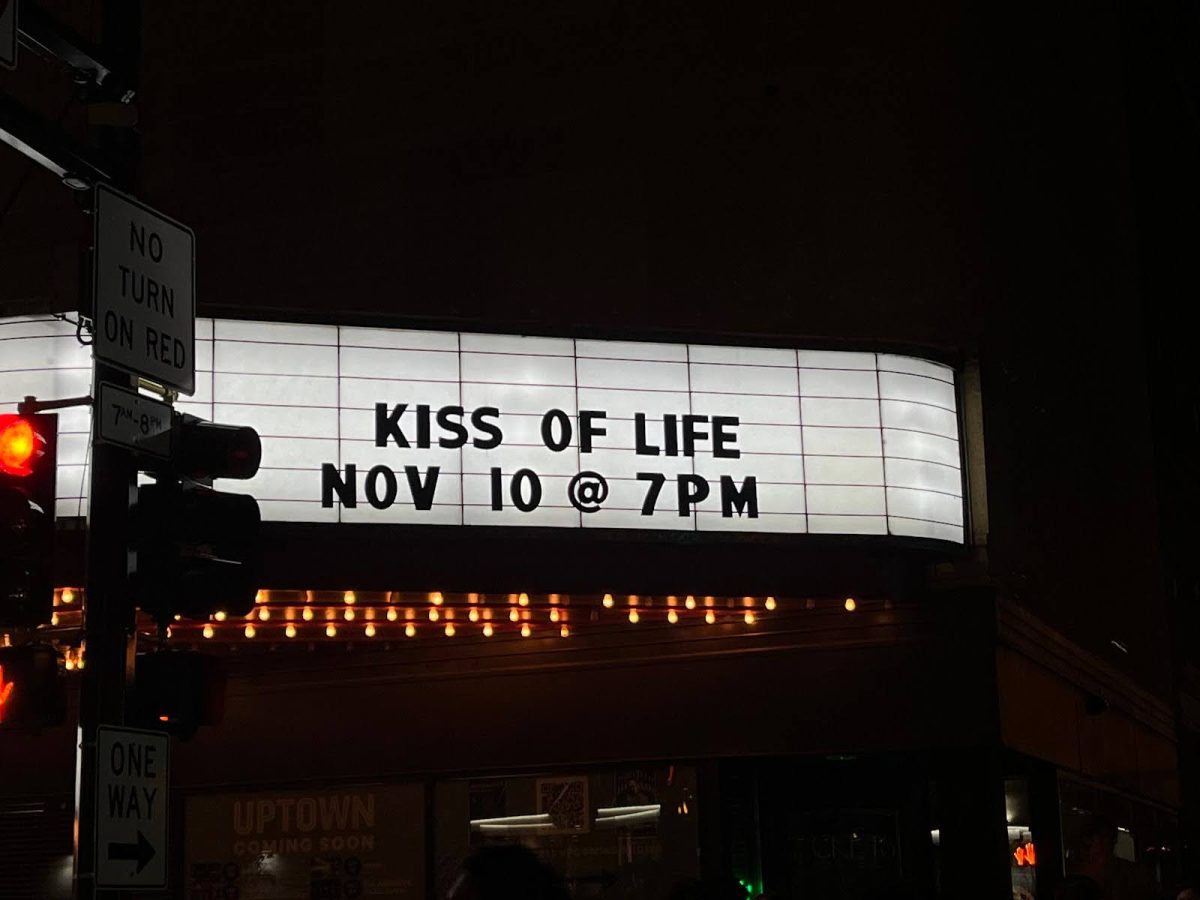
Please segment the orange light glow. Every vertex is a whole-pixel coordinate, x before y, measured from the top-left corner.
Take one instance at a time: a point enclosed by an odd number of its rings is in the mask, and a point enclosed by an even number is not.
[[[686,609],[690,610],[694,610],[696,606],[696,602],[694,596],[688,594],[685,599],[685,605]]]
[[[482,634],[486,637],[490,638],[494,634],[494,630],[493,626],[489,623],[485,623],[482,629]]]
[[[774,596],[768,596],[765,601],[765,608],[769,611],[774,611],[777,607],[777,602]]]
[[[670,609],[668,613],[667,619],[670,624],[676,624],[678,621],[678,613],[674,609]]]
[[[355,592],[349,590],[344,592],[343,599],[345,604],[352,605],[356,603],[357,598]]]
[[[436,622],[440,619],[440,615],[436,607],[431,607],[428,612],[428,617],[431,622]]]
[[[337,626],[331,623],[326,626],[325,632],[327,637],[334,638],[337,634]]]
[[[755,624],[756,620],[755,613],[751,610],[747,610],[744,614],[744,618],[745,624],[750,625]]]
[[[372,624],[368,623],[364,629],[364,635],[369,638],[375,637],[376,632],[376,627]]]
[[[407,637],[411,638],[416,636],[417,632],[415,625],[411,623],[407,624],[405,629],[405,633]]]
[[[442,605],[444,601],[443,593],[439,592],[432,592],[430,595],[430,601],[433,605],[438,606]]]
[[[520,614],[518,610],[514,609],[510,611],[509,616],[510,621],[517,623],[520,619]]]
[[[4,676],[4,671],[2,666],[0,666],[0,722],[2,722],[4,717],[4,708],[11,699],[15,688],[14,682],[6,682]]]
[[[560,636],[563,638],[567,638],[570,634],[570,630],[568,625],[564,624],[560,628]]]
[[[523,592],[518,595],[518,604],[523,607],[528,606],[530,601],[527,593]]]
[[[294,625],[289,623],[285,629],[285,636],[288,638],[293,638],[296,636],[297,630]]]
[[[532,630],[530,625],[526,623],[521,626],[521,630],[520,632],[522,637],[527,638],[531,636]]]
[[[64,588],[61,594],[61,599],[64,604],[71,604],[75,601],[76,595],[74,590],[70,588]]]
[[[631,608],[628,615],[629,622],[635,624],[639,622],[640,618],[638,610],[635,608]]]
[[[310,621],[314,618],[314,614],[311,608],[306,606],[302,612],[302,617],[304,621]]]
[[[480,616],[479,610],[475,608],[470,608],[468,615],[468,619],[472,622],[476,622],[479,620]]]
[[[714,611],[708,610],[705,614],[705,622],[710,625],[715,624],[716,620],[716,616]]]
[[[445,627],[444,632],[447,637],[452,637],[456,635],[456,630],[454,624],[448,622]]]
[[[387,620],[392,623],[398,619],[398,612],[394,607],[390,607],[387,611]]]
[[[847,597],[844,602],[844,607],[846,611],[851,612],[855,611],[857,607],[857,603],[853,597]]]
[[[246,638],[254,638],[256,634],[256,630],[253,624],[247,624],[244,630],[244,634]]]
[[[215,630],[211,624],[205,624],[202,630],[202,634],[205,639],[210,639],[214,636]]]
[[[614,600],[611,594],[606,593],[603,597],[602,601],[602,605],[606,608],[612,608],[614,605]]]
[[[29,464],[34,455],[36,440],[34,429],[29,421],[18,416],[0,416],[0,472],[21,476],[31,475],[32,471]]]

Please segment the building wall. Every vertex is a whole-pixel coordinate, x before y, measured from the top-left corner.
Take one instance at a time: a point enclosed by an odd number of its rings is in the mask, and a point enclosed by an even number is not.
[[[1001,592],[1160,694],[1169,683],[1137,296],[1119,55],[1122,21],[1116,4],[1050,14],[1016,7],[966,11],[953,4],[804,7],[780,2],[737,12],[709,6],[605,2],[480,10],[477,4],[440,4],[428,10],[313,3],[281,17],[269,4],[229,4],[213,10],[170,1],[146,7],[141,101],[142,197],[197,229],[202,312],[450,324],[570,333],[762,336],[843,344],[915,345],[982,360],[991,516],[990,573]],[[1,226],[4,303],[71,305],[86,222],[64,203],[62,190],[36,171]],[[35,59],[19,82],[29,101],[48,109],[62,99],[34,78]],[[6,160],[0,174],[13,183],[22,167]],[[93,25],[81,9],[68,11],[85,31]]]

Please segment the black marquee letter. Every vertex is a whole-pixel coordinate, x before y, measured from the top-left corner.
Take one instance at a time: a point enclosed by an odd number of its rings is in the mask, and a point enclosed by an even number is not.
[[[356,464],[349,464],[345,465],[345,481],[341,476],[334,464],[326,463],[322,465],[322,508],[333,508],[333,494],[336,493],[342,506],[346,508],[356,508]]]
[[[364,487],[366,497],[371,506],[377,509],[386,509],[394,503],[397,493],[397,481],[394,473],[391,468],[385,465],[375,465],[368,473]],[[378,491],[378,482],[381,476],[384,482],[384,495],[380,497]]]

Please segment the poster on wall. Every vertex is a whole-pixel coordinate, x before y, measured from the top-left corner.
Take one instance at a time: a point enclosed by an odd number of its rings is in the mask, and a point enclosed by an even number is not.
[[[191,796],[186,801],[185,834],[185,900],[341,900],[345,898],[424,898],[424,792],[421,785],[380,785],[322,790],[235,793]]]

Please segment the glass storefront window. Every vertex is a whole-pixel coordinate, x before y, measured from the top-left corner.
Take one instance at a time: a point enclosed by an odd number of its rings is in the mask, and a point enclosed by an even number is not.
[[[1174,896],[1179,884],[1178,828],[1175,816],[1170,812],[1107,790],[1066,777],[1060,777],[1059,790],[1063,841],[1068,882],[1093,882],[1109,895],[1121,898],[1156,898],[1162,895]]]
[[[647,765],[578,772],[557,772],[515,777],[471,778],[439,782],[435,787],[434,834],[437,862],[435,896],[445,896],[458,876],[463,860],[478,848],[499,843],[518,843],[530,849],[564,877],[574,897],[637,900],[666,897],[672,886],[699,875],[699,847],[697,777],[693,766]]]
[[[1037,850],[1031,823],[1032,819],[1028,782],[1026,778],[1007,778],[1005,782],[1005,813],[1009,850],[1010,874],[1013,900],[1037,900],[1037,880],[1036,876]]]

